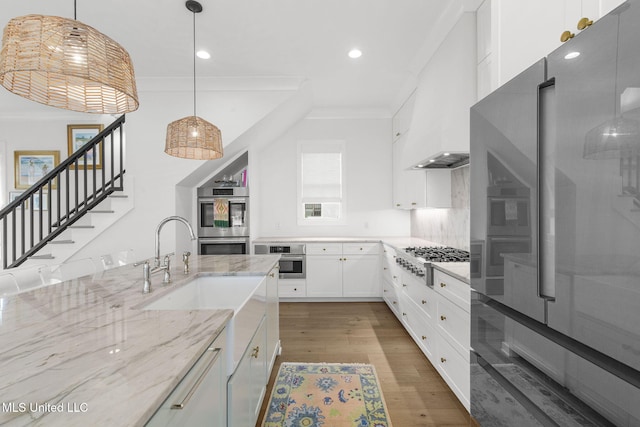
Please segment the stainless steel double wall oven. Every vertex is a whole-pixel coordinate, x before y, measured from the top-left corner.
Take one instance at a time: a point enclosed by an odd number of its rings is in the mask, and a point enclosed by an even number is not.
[[[198,253],[204,255],[229,254],[249,254],[249,193],[247,187],[203,187],[198,189]]]

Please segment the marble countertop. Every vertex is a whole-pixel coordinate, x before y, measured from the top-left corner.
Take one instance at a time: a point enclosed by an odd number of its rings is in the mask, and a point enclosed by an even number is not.
[[[391,246],[398,250],[412,246],[446,246],[439,243],[409,236],[405,237],[390,236],[376,237],[372,237],[263,237],[253,240],[253,243],[311,243],[316,242],[321,243],[344,242],[382,242]],[[454,262],[450,263],[433,263],[432,265],[437,269],[469,284],[470,282],[470,267],[468,262]]]
[[[11,296],[0,298],[0,402],[0,424],[61,426],[112,425],[124,426],[144,424],[224,327],[233,314],[231,310],[195,310],[191,311],[145,310],[137,309],[188,282],[194,276],[205,274],[234,275],[266,275],[279,261],[278,255],[220,255],[216,256],[194,256],[191,261],[191,271],[188,276],[183,275],[180,261],[174,264],[172,285],[161,285],[162,273],[152,275],[153,293],[142,295],[142,267],[126,266]]]

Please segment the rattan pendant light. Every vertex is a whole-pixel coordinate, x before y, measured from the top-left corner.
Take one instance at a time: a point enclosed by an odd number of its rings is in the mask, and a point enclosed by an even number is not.
[[[201,4],[196,1],[188,0],[186,4],[187,9],[193,13],[193,92],[194,112],[193,116],[185,117],[170,123],[167,128],[165,152],[170,155],[177,157],[189,159],[210,160],[221,158],[223,155],[223,150],[221,136],[221,131],[214,125],[201,118],[196,116],[196,58],[195,31],[195,14],[199,13],[203,10]]]
[[[0,55],[0,84],[10,91],[25,98],[50,106],[81,112],[107,114],[120,114],[136,110],[139,105],[132,60],[126,50],[116,42],[93,28],[76,20],[74,0],[74,20],[54,16],[28,15],[11,19],[4,30]]]

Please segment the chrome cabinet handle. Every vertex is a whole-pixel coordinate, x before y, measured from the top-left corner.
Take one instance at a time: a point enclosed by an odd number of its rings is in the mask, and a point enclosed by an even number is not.
[[[171,409],[184,409],[193,395],[204,379],[207,374],[215,363],[220,355],[221,351],[221,348],[208,348],[206,352],[212,352],[213,356],[206,355],[206,357],[213,357],[210,361],[206,362],[206,365],[203,370],[195,381],[193,385],[189,388],[187,392],[183,398],[179,400],[179,403],[176,403],[171,406]]]

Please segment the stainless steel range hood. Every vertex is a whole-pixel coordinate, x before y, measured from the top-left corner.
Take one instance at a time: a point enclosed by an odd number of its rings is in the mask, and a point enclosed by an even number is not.
[[[454,169],[469,164],[469,152],[441,152],[413,166],[413,169]]]

